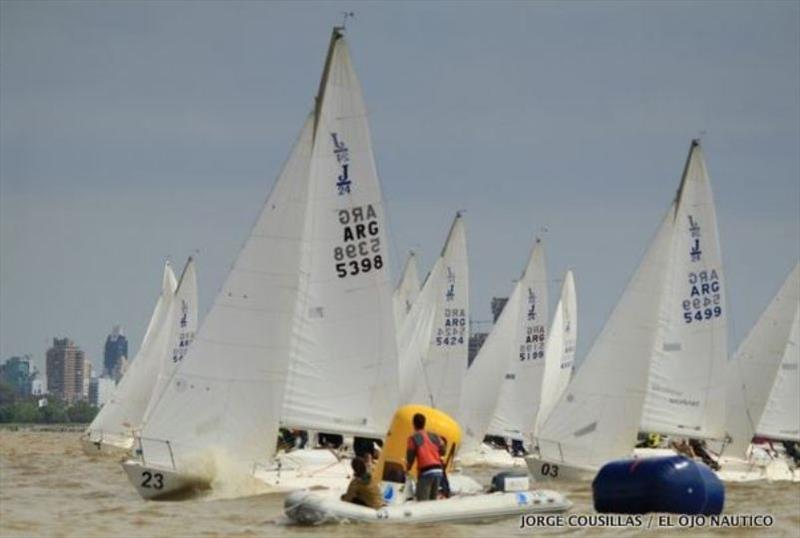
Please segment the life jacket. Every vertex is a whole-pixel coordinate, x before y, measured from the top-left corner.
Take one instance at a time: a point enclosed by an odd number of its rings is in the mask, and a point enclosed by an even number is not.
[[[443,468],[443,463],[439,451],[441,444],[439,437],[423,430],[417,432],[409,438],[409,444],[413,443],[413,447],[416,452],[417,468],[420,473],[433,468]]]

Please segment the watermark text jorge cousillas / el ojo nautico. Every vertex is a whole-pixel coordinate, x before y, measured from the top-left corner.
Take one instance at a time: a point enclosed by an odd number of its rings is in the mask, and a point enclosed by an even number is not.
[[[774,517],[770,514],[722,514],[716,515],[638,514],[553,514],[549,515],[537,514],[527,514],[520,517],[520,529],[533,528],[559,527],[598,528],[642,528],[649,529],[678,528],[726,528],[730,527],[747,528],[765,528],[772,527],[774,523]]]

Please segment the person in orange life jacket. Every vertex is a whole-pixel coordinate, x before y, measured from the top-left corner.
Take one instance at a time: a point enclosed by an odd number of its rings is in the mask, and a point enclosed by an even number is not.
[[[413,418],[415,433],[408,438],[407,445],[407,469],[410,471],[416,459],[418,470],[418,476],[416,494],[416,501],[436,500],[444,472],[444,466],[441,458],[445,452],[445,447],[443,442],[436,434],[425,431],[425,424],[426,420],[424,415],[417,413]]]

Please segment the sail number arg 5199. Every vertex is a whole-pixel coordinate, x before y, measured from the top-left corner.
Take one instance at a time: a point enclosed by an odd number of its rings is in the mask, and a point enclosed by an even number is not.
[[[338,278],[343,278],[382,269],[384,263],[381,253],[380,231],[377,213],[371,204],[339,210],[338,218],[342,234],[342,243],[333,249],[335,268]]]

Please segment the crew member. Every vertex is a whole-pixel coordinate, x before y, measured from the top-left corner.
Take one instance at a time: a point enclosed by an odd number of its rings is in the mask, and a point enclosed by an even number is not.
[[[426,419],[424,415],[417,413],[413,418],[415,433],[408,438],[407,447],[407,469],[410,471],[416,459],[418,474],[416,493],[416,501],[436,500],[443,476],[444,465],[441,458],[445,451],[445,445],[436,434],[427,432],[425,428]]]
[[[368,471],[365,461],[358,457],[354,457],[351,463],[354,475],[345,494],[340,497],[342,501],[349,502],[377,509],[384,505],[383,500],[380,490],[377,484],[372,482],[371,474]]]

